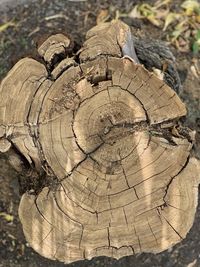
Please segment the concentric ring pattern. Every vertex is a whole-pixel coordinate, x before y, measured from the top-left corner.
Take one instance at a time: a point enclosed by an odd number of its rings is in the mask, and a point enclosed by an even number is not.
[[[197,187],[199,180],[196,174],[197,162],[189,159],[192,142],[189,135],[181,135],[175,127],[180,117],[186,116],[186,108],[175,92],[161,80],[129,57],[122,57],[120,46],[124,47],[123,51],[129,51],[124,42],[125,34],[121,40],[115,30],[112,40],[96,44],[96,53],[94,46],[102,32],[110,26],[106,24],[90,32],[80,54],[81,64],[77,63],[71,59],[65,59],[55,66],[54,75],[50,76],[44,65],[32,59],[23,59],[17,63],[2,83],[0,89],[0,138],[7,138],[39,174],[43,169],[55,183],[42,187],[38,194],[25,193],[20,201],[19,213],[26,239],[35,250],[45,257],[66,262],[71,262],[103,255],[117,258],[142,252],[161,252],[184,238],[192,225],[197,204]],[[63,54],[69,41],[57,44],[53,36],[40,52],[45,58],[47,66],[53,62],[57,46]],[[112,29],[125,29],[116,21],[108,31],[112,34]],[[113,43],[113,50],[107,49],[108,43]],[[64,36],[59,35],[59,43]],[[13,94],[8,94],[9,87]],[[12,107],[17,106],[17,113]]]

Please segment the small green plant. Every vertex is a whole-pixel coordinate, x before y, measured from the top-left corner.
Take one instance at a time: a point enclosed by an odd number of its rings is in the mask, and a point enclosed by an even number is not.
[[[195,37],[194,44],[193,42],[192,49],[194,54],[197,54],[200,50],[200,29],[199,29],[196,34]]]

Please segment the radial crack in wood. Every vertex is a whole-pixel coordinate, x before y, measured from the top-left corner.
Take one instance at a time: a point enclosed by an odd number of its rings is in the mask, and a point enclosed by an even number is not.
[[[18,157],[12,157],[16,162],[17,169],[21,170],[21,161],[26,160],[32,170],[36,170],[30,179],[37,180],[37,188],[24,193],[20,201],[19,215],[27,241],[39,253],[47,258],[60,260],[67,263],[103,255],[116,258],[143,252],[152,252],[157,253],[166,249],[177,243],[185,237],[192,225],[197,205],[197,187],[200,181],[200,169],[198,160],[190,159],[190,151],[193,145],[194,133],[181,125],[178,119],[186,115],[186,107],[177,94],[163,81],[137,62],[129,27],[120,21],[114,21],[110,23],[100,24],[89,31],[82,49],[79,52],[78,63],[71,58],[59,58],[57,63],[49,69],[53,59],[68,47],[70,41],[60,34],[49,38],[39,49],[39,54],[44,57],[47,66],[30,59],[23,59],[16,64],[1,84],[0,91],[0,151],[5,153],[12,148],[17,151]]]

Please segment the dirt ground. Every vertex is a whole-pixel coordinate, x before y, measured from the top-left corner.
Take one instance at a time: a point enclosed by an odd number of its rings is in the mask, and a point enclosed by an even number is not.
[[[156,1],[118,0],[106,1],[100,0],[71,1],[61,0],[37,0],[24,5],[20,5],[5,11],[0,10],[0,25],[6,21],[13,21],[18,25],[9,28],[0,34],[0,80],[4,77],[7,72],[14,64],[19,59],[25,56],[33,55],[37,43],[47,35],[58,32],[64,32],[73,37],[76,51],[80,47],[84,39],[84,35],[88,29],[95,25],[97,14],[103,9],[109,9],[110,15],[115,16],[117,10],[123,13],[127,13],[133,8],[134,4],[143,2],[153,3]],[[17,212],[20,198],[17,175],[11,168],[3,157],[0,154],[0,212],[4,212],[13,216],[13,220],[9,221],[0,216],[0,267],[54,267],[66,266],[65,264],[45,259],[32,250],[26,242],[23,235],[22,229]],[[135,266],[142,267],[189,267],[200,266],[200,206],[199,204],[193,227],[188,234],[185,240],[165,252],[156,255],[150,254],[143,254],[136,256],[125,257],[117,261],[113,259],[102,257],[96,258],[89,261],[82,261],[67,265],[71,267],[88,267],[99,266],[131,267]],[[191,72],[192,57],[192,53],[181,53],[171,46],[172,50],[177,59],[177,65],[183,86],[183,90],[181,96],[188,108],[188,115],[186,119],[185,124],[196,131],[196,137],[197,141],[193,150],[193,155],[200,159],[200,80]],[[129,19],[125,19],[128,24],[137,27],[141,33],[152,38],[165,40],[166,33],[147,22],[143,21],[136,21]],[[175,10],[181,1],[177,0],[172,2]]]

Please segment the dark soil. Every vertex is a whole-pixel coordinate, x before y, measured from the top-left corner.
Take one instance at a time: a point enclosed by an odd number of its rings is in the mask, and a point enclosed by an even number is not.
[[[32,3],[17,6],[6,11],[0,10],[0,25],[6,21],[12,20],[18,25],[15,27],[11,27],[0,33],[0,80],[4,77],[10,68],[21,58],[27,56],[34,56],[33,53],[38,43],[48,35],[58,32],[64,32],[71,36],[74,40],[75,50],[78,50],[84,39],[85,34],[89,28],[96,24],[96,18],[101,9],[109,9],[110,15],[114,17],[117,10],[123,13],[129,12],[135,4],[143,2],[153,3],[156,2],[152,0],[146,1],[132,0],[114,0],[110,1],[106,0],[71,1],[63,0],[37,0]],[[8,164],[6,160],[0,154],[0,212],[5,212],[14,216],[14,220],[10,223],[0,216],[0,267],[54,267],[66,266],[65,264],[48,260],[40,256],[29,247],[24,238],[21,225],[18,216],[18,206],[20,199],[17,175]],[[167,251],[156,255],[150,254],[143,254],[136,256],[125,257],[117,261],[113,259],[102,257],[96,258],[90,261],[82,261],[67,265],[73,267],[111,266],[120,267],[130,267],[134,266],[143,267],[185,267],[200,266],[200,206],[199,204],[193,227],[183,241]],[[188,108],[188,115],[186,119],[185,124],[196,131],[196,137],[197,141],[193,150],[193,155],[200,159],[200,80],[194,76],[190,69],[193,57],[191,53],[180,53],[172,47],[171,48],[177,60],[178,69],[183,85],[183,90],[180,96],[184,101]],[[140,34],[149,37],[162,40],[166,39],[166,33],[159,29],[153,26],[149,22],[127,19],[125,19],[128,24],[137,27]],[[175,9],[181,4],[182,0],[172,1]],[[57,14],[63,14],[56,17]]]

